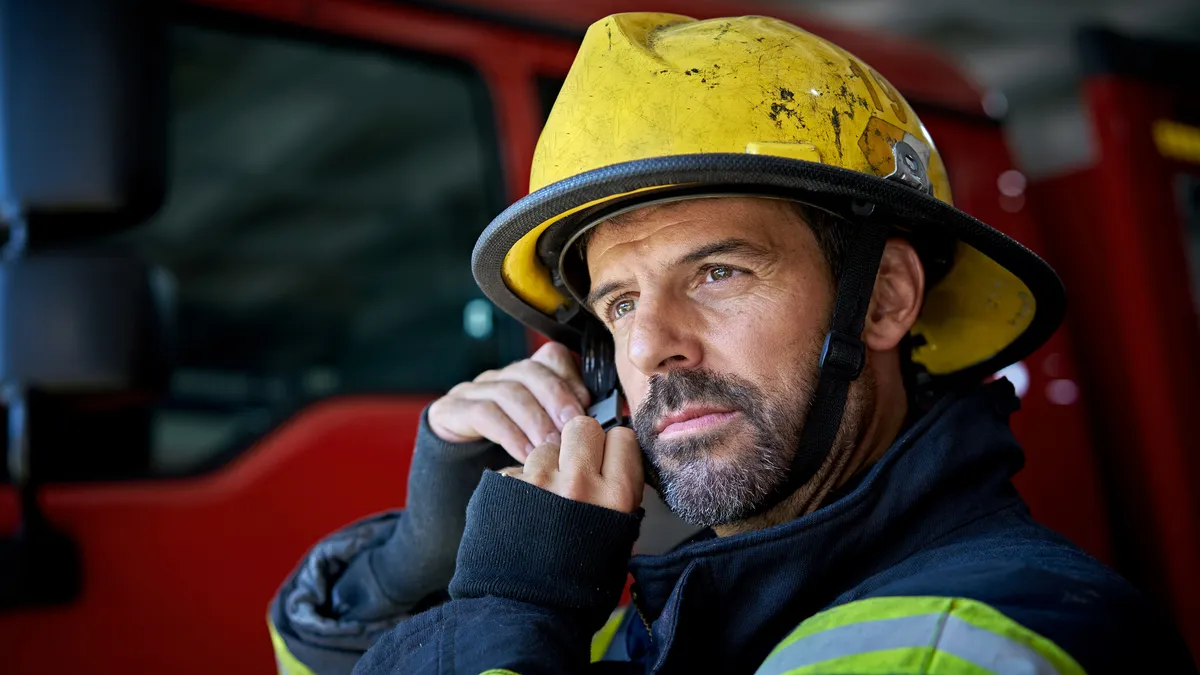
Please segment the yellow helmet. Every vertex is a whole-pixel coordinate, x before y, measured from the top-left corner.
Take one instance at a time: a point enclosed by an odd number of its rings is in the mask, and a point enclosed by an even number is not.
[[[1066,293],[1053,269],[1019,243],[953,207],[946,170],[930,136],[904,98],[876,70],[836,45],[780,20],[758,16],[699,21],[680,15],[632,12],[608,17],[590,26],[538,142],[532,166],[531,193],[500,214],[483,233],[473,255],[473,270],[478,284],[499,307],[549,338],[572,344],[589,323],[579,304],[589,291],[577,257],[566,255],[581,232],[616,213],[660,200],[735,194],[788,198],[814,205],[854,223],[868,216],[906,234],[941,236],[950,242],[945,273],[933,282],[914,332],[912,359],[936,382],[981,377],[1027,355],[1043,343],[1062,321]]]

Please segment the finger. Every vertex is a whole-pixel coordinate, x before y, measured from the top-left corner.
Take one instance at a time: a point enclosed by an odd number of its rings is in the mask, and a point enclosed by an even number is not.
[[[603,468],[604,483],[612,490],[615,508],[624,512],[632,513],[641,505],[645,484],[644,479],[642,454],[634,431],[625,427],[615,427],[607,432]]]
[[[530,360],[546,366],[560,378],[567,383],[578,400],[586,408],[591,402],[591,396],[583,380],[582,374],[573,354],[563,344],[551,342],[544,345],[536,351]]]
[[[504,377],[521,383],[529,390],[555,421],[557,430],[561,430],[564,424],[572,418],[585,414],[584,407],[570,385],[551,369],[543,364],[532,360],[526,360],[512,365],[504,371]]]
[[[463,396],[473,400],[488,400],[496,402],[504,412],[525,434],[532,447],[544,442],[558,440],[558,427],[530,391],[521,382],[510,381],[478,382],[463,391]]]
[[[460,394],[464,385],[459,385],[452,389],[444,396],[434,401],[430,406],[427,413],[427,422],[435,435],[445,441],[452,443],[462,443],[480,440],[482,436],[471,422],[470,415],[465,413],[465,409],[470,407],[470,403],[463,400]]]
[[[501,446],[510,456],[522,463],[533,448],[526,434],[503,410],[495,401],[487,400],[477,401],[462,399],[460,403],[471,408],[465,413],[473,420],[473,426],[481,436]]]
[[[594,476],[600,476],[604,460],[605,438],[603,430],[597,421],[589,417],[576,417],[565,425],[562,435],[562,444],[559,455],[559,470],[564,473]]]
[[[519,464],[514,466],[506,467],[497,471],[498,474],[508,477],[513,477],[521,475],[523,472],[523,467]]]
[[[552,443],[544,443],[537,446],[526,458],[523,474],[529,476],[545,476],[558,471],[560,458],[560,445]]]
[[[605,440],[605,450],[603,458],[602,473],[606,478],[621,479],[627,479],[632,482],[640,484],[644,482],[642,453],[634,431],[626,427],[614,427],[607,432]]]

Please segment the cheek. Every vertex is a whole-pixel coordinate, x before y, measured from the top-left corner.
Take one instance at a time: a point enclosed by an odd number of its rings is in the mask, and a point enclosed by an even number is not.
[[[710,360],[717,369],[744,374],[760,381],[795,377],[798,368],[817,358],[827,322],[827,308],[817,298],[804,294],[779,290],[745,297],[735,306],[713,316],[706,322],[709,330]]]
[[[624,352],[618,341],[616,361],[616,366],[618,377],[626,401],[631,411],[636,412],[648,393],[648,378],[636,368],[632,364],[628,359],[623,356]]]

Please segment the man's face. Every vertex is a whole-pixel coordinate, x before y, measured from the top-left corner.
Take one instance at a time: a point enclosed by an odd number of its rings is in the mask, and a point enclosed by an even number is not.
[[[764,504],[786,480],[817,377],[816,364],[832,305],[833,281],[813,233],[790,206],[777,200],[746,198],[705,198],[649,207],[597,227],[586,247],[591,281],[590,305],[613,333],[618,373],[632,411],[639,442],[649,461],[650,478],[657,483],[667,504],[685,520],[705,527],[745,519]]]

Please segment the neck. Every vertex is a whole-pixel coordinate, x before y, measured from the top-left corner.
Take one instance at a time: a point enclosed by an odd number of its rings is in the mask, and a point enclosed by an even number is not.
[[[763,529],[786,522],[815,511],[823,505],[830,494],[846,483],[849,479],[875,462],[887,451],[901,431],[908,414],[908,398],[902,382],[898,378],[876,377],[875,402],[874,407],[862,404],[862,395],[854,396],[853,387],[862,387],[862,381],[853,384],[837,437],[832,447],[813,477],[788,497],[772,508],[745,520],[714,526],[713,530],[719,537]],[[869,417],[866,424],[855,424],[853,420],[864,415]]]

